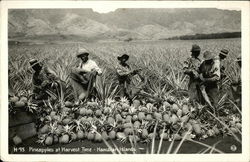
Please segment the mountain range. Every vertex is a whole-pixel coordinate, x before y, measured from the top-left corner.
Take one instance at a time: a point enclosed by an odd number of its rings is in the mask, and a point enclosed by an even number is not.
[[[180,9],[163,9],[159,8],[157,9],[116,9],[115,11],[107,13],[100,13],[96,12],[91,9],[13,9],[9,10],[8,19],[8,37],[11,39],[19,38],[17,39],[58,39],[62,40],[67,39],[94,40],[107,39],[124,40],[129,39],[152,40],[162,39],[181,35],[217,33],[224,32],[237,32],[241,31],[241,11],[225,10],[210,8]]]

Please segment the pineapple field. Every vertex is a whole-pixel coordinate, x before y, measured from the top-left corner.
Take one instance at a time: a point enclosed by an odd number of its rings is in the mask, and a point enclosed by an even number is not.
[[[40,148],[55,148],[59,146],[72,151],[62,153],[99,153],[95,148],[104,149],[103,153],[121,154],[126,153],[211,153],[227,153],[233,151],[237,145],[237,152],[241,152],[241,105],[235,103],[231,91],[230,85],[238,80],[240,74],[240,69],[234,60],[241,55],[241,39],[213,39],[209,40],[190,40],[186,41],[178,40],[115,42],[99,42],[93,43],[73,42],[50,44],[29,44],[9,45],[9,68],[9,116],[15,116],[18,112],[23,111],[34,114],[37,132],[36,136],[25,140],[18,136],[18,133],[9,136],[10,151],[14,146],[32,146]],[[202,105],[198,103],[191,103],[187,92],[188,76],[184,75],[182,68],[184,60],[189,57],[192,44],[198,44],[201,48],[200,59],[205,50],[209,50],[218,54],[222,48],[229,49],[230,53],[226,59],[226,73],[227,77],[223,82],[223,89],[218,96],[220,100],[216,107],[218,114],[211,113],[208,105]],[[98,66],[103,69],[103,74],[97,77],[95,84],[97,91],[95,99],[81,101],[79,105],[75,103],[74,95],[69,76],[71,69],[79,64],[76,55],[78,47],[83,47],[90,51],[89,57],[97,62]],[[65,89],[58,89],[56,94],[52,94],[54,99],[44,100],[42,105],[32,101],[32,70],[29,64],[31,57],[40,60],[51,68],[65,85]],[[143,82],[140,77],[133,77],[130,92],[133,97],[132,102],[126,98],[116,99],[119,91],[115,67],[118,62],[117,57],[125,53],[130,56],[128,63],[132,69],[142,68],[140,75],[144,78]],[[72,147],[83,148],[93,146],[93,151],[87,152],[77,150],[73,152]],[[118,149],[122,146],[127,148]]]

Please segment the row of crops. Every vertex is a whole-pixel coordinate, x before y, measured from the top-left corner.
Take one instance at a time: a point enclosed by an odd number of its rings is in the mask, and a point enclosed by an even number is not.
[[[236,74],[238,70],[236,65],[233,61],[240,52],[240,45],[239,40],[221,40],[215,44],[213,41],[200,42],[201,47],[214,50],[228,47],[231,52],[227,61],[231,62],[226,69],[230,78],[225,85],[226,93],[220,96],[221,100],[217,107],[219,114],[216,116],[210,112],[208,106],[189,102],[186,91],[188,78],[181,72],[181,62],[189,55],[188,52],[193,42],[175,42],[184,48],[177,48],[171,43],[168,45],[160,43],[150,44],[145,43],[119,44],[115,44],[111,47],[107,44],[89,45],[89,50],[93,53],[92,58],[97,60],[99,64],[104,70],[104,74],[97,80],[96,87],[98,92],[97,99],[90,101],[85,101],[78,104],[74,104],[73,94],[68,75],[71,67],[76,65],[76,59],[74,55],[78,46],[87,46],[84,44],[62,45],[52,45],[22,46],[11,46],[9,57],[9,84],[10,92],[9,109],[12,114],[20,110],[31,111],[37,116],[38,138],[37,142],[46,145],[52,145],[57,143],[66,144],[77,140],[82,141],[87,140],[95,142],[105,142],[107,145],[109,140],[118,140],[122,142],[149,143],[157,139],[161,141],[165,140],[169,141],[184,140],[202,140],[210,137],[223,136],[227,135],[234,136],[237,141],[242,142],[238,139],[237,134],[241,134],[241,113],[239,105],[235,105],[230,96],[230,91],[229,84],[238,78]],[[116,56],[122,53],[126,53],[131,54],[131,58],[130,63],[132,67],[139,67],[143,68],[142,74],[148,82],[145,90],[150,97],[142,97],[135,99],[130,103],[125,97],[120,100],[115,100],[117,86],[112,66],[116,60]],[[28,65],[29,58],[42,58],[53,68],[58,75],[66,84],[66,91],[62,92],[53,100],[44,101],[43,106],[38,106],[32,99],[32,87],[31,80],[32,72]],[[21,143],[21,139],[15,136],[14,143]],[[133,82],[134,86],[141,84],[135,79]],[[163,60],[172,60],[167,62]]]
[[[113,140],[118,139],[124,142],[135,138],[137,142],[150,142],[153,138],[172,141],[173,140],[181,140],[184,136],[188,139],[205,139],[209,137],[213,137],[224,134],[233,135],[241,132],[241,120],[240,116],[234,114],[230,114],[225,117],[221,117],[220,120],[216,120],[214,115],[208,111],[201,105],[192,106],[187,100],[180,100],[176,102],[168,100],[157,106],[152,103],[142,103],[138,100],[134,100],[130,106],[129,103],[124,97],[121,101],[117,101],[110,99],[105,102],[105,106],[101,105],[97,102],[86,102],[79,106],[75,106],[72,102],[66,101],[63,105],[57,104],[52,106],[49,102],[46,107],[39,108],[33,105],[32,109],[40,113],[39,122],[39,138],[38,142],[43,144],[50,145],[57,143],[68,143],[77,140],[83,140],[85,139],[96,142],[102,142],[102,140]],[[11,97],[10,102],[11,106],[18,111],[18,109],[26,109],[32,105],[28,103],[27,98],[23,97]],[[202,113],[206,113],[205,117]],[[226,127],[223,123],[227,125]]]

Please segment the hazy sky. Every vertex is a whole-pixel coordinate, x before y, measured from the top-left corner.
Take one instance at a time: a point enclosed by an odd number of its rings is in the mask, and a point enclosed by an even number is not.
[[[108,7],[106,6],[95,6],[97,7],[92,8],[95,12],[102,13],[106,13],[114,11],[119,8],[111,6]],[[217,9],[230,10],[238,10],[238,11],[240,10],[233,8],[235,9],[231,8],[225,8],[227,7],[223,8],[219,8]]]

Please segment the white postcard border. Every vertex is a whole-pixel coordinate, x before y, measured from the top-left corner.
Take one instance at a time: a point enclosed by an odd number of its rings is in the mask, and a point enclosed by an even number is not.
[[[5,161],[73,161],[71,160],[80,161],[249,161],[249,152],[250,148],[249,135],[250,137],[249,126],[249,83],[250,78],[249,75],[249,44],[250,46],[249,37],[250,33],[249,32],[249,2],[225,1],[98,1],[33,1],[1,1],[1,55],[0,59],[1,81],[0,87],[1,91],[1,146],[1,159]],[[8,29],[7,27],[8,21],[7,17],[8,9],[15,8],[92,8],[94,7],[100,7],[107,8],[111,7],[128,8],[212,8],[235,9],[240,9],[242,13],[242,37],[241,41],[242,49],[242,99],[243,102],[242,111],[243,116],[242,121],[242,154],[222,154],[224,155],[216,154],[207,155],[189,154],[167,155],[150,155],[146,154],[136,155],[99,155],[101,154],[89,155],[85,154],[69,155],[62,154],[58,155],[20,155],[8,154],[8,85],[8,37],[7,39]]]

